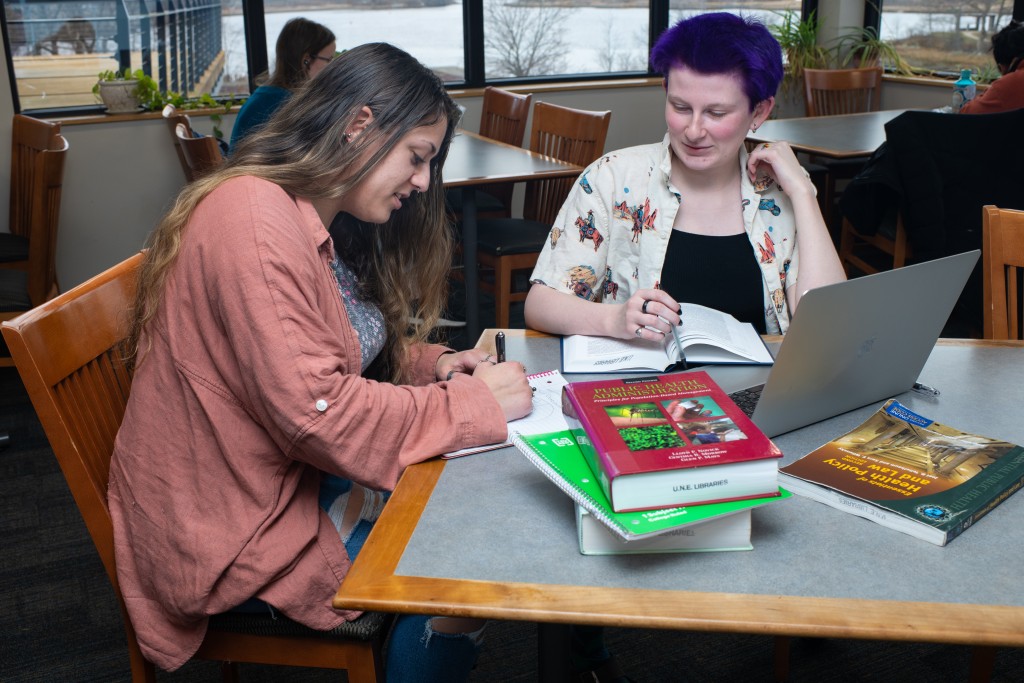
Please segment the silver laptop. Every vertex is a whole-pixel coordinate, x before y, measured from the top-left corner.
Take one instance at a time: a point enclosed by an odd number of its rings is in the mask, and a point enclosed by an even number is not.
[[[858,278],[811,290],[803,295],[751,416],[757,427],[772,437],[912,389],[981,252],[972,251]]]

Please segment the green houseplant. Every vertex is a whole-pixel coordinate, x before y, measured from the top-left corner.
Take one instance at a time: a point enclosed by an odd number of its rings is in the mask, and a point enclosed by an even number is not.
[[[122,70],[106,70],[99,73],[97,82],[93,88],[93,92],[105,105],[109,114],[133,113],[143,109],[151,108],[160,95],[157,82],[140,69],[133,70],[127,67]]]
[[[136,113],[140,111],[159,111],[169,104],[180,110],[212,109],[227,112],[243,100],[230,99],[221,101],[206,93],[191,97],[173,91],[161,92],[157,81],[140,69],[126,68],[120,71],[110,70],[100,72],[97,83],[93,86],[93,91],[105,105],[109,114]],[[219,140],[223,140],[223,133],[220,127],[222,116],[219,112],[210,114],[213,136]]]
[[[781,89],[782,93],[791,97],[801,97],[803,90],[803,69],[844,69],[880,65],[888,70],[903,74],[912,74],[913,70],[898,53],[892,44],[879,38],[876,29],[860,27],[846,27],[841,35],[828,43],[819,42],[820,23],[815,13],[811,11],[804,20],[794,11],[780,12],[781,22],[770,28],[782,48],[785,60],[785,70]]]

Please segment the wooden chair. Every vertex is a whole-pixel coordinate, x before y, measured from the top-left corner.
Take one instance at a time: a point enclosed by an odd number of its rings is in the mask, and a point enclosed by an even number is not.
[[[107,501],[107,485],[114,440],[124,414],[132,379],[130,370],[124,363],[121,345],[125,337],[126,313],[134,296],[137,274],[144,256],[140,253],[47,303],[1,325],[3,333],[35,409],[116,594],[125,626],[133,682],[156,683],[154,667],[143,658],[121,596],[115,569],[113,529]],[[318,632],[279,616],[229,613],[212,618],[207,635],[196,656],[225,662],[225,680],[234,680],[236,662],[347,669],[349,681],[383,681],[380,641],[389,617],[372,612],[331,632]]]
[[[880,231],[872,235],[863,234],[857,231],[846,217],[842,219],[840,238],[839,258],[849,278],[858,272],[862,274],[873,274],[881,271],[904,266],[911,253],[901,215],[897,215],[895,233],[892,237]],[[877,257],[870,260],[862,251],[864,247],[870,247],[888,256],[885,261]]]
[[[804,69],[806,114],[808,117],[857,113],[879,110],[883,69],[879,67],[848,69]]]
[[[189,182],[196,180],[222,164],[224,159],[216,139],[211,136],[196,137],[185,124],[178,123],[175,130],[180,151],[189,169]]]
[[[481,267],[493,270],[493,282],[480,278],[479,288],[494,295],[497,327],[509,327],[511,302],[525,300],[527,291],[514,291],[513,276],[514,271],[533,268],[558,212],[574,181],[571,177],[527,182],[523,218],[487,219],[478,221],[478,261]],[[601,112],[578,110],[538,101],[534,107],[530,150],[569,163],[585,166],[597,159],[603,152],[611,115],[610,111]]]
[[[810,117],[859,113],[879,110],[883,69],[879,67],[849,69],[804,69],[804,76],[806,116]],[[820,204],[827,224],[832,224],[837,197],[836,180],[852,178],[864,165],[866,158],[840,160],[811,157],[812,163],[824,167]]]
[[[168,127],[172,140],[175,152],[186,178],[187,183],[195,179],[192,176],[192,171],[185,157],[178,139],[177,132],[177,127],[179,124],[185,126],[188,136],[194,137],[194,132],[191,125],[190,117],[186,114],[178,112],[174,105],[168,103],[161,112]]]
[[[28,270],[30,266],[29,245],[33,222],[36,218],[33,212],[37,191],[39,165],[35,162],[40,152],[61,149],[65,143],[60,135],[60,123],[44,121],[19,114],[13,117],[12,135],[8,232],[0,232],[0,268],[11,268],[19,270]]]
[[[983,271],[983,333],[985,339],[1024,339],[1021,327],[1024,317],[1022,307],[1022,279],[1024,275],[1024,211],[1003,209],[987,204],[983,209],[982,237],[983,241],[982,259]]]
[[[480,135],[518,147],[522,146],[532,99],[532,94],[518,94],[488,85],[484,91],[479,131]],[[515,183],[488,184],[485,190],[477,190],[475,195],[479,217],[510,217],[513,191]],[[461,215],[462,207],[462,191],[458,187],[446,193],[446,201],[451,212],[457,217]]]
[[[68,143],[61,135],[57,134],[54,149],[40,150],[31,161],[33,168],[29,173],[32,177],[29,215],[28,254],[28,268],[23,270],[14,268],[0,269],[0,320],[8,320],[56,296],[59,289],[57,281],[55,258],[63,179]],[[0,367],[14,366],[14,361],[5,349],[0,349]]]

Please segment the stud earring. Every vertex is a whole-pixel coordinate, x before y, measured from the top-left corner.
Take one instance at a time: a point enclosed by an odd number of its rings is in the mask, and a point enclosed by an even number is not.
[[[344,134],[345,140],[350,143],[353,137],[352,133],[348,132]]]
[[[752,125],[751,131],[752,133],[756,133],[758,127],[759,126],[755,125],[753,127]]]
[[[307,66],[310,64],[310,60],[307,59],[303,61],[303,65],[306,66]]]

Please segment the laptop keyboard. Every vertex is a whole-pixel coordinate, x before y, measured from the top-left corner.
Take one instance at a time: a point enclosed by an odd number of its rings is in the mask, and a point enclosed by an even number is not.
[[[765,384],[761,384],[731,393],[729,394],[729,398],[733,400],[742,411],[748,416],[752,416]]]

